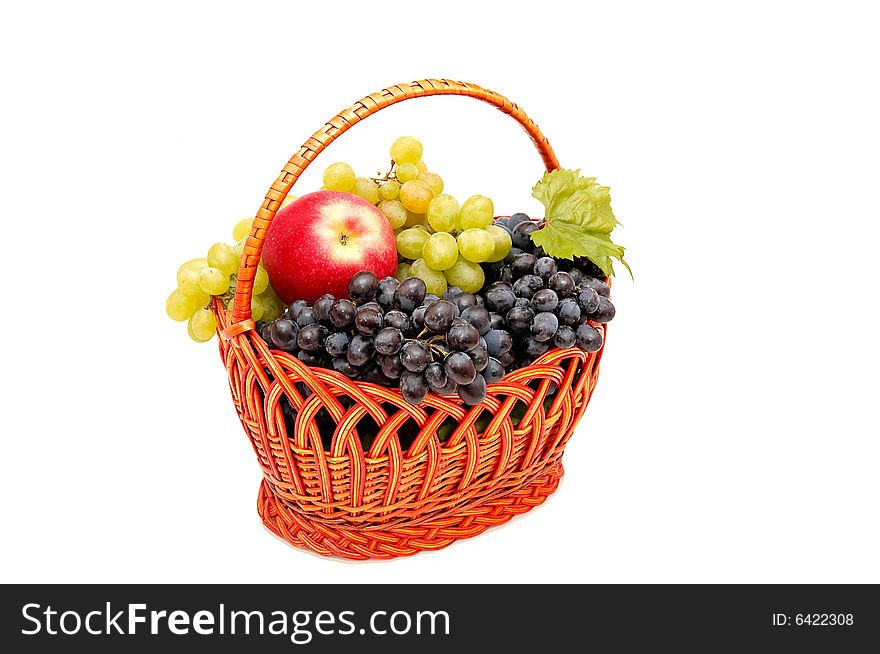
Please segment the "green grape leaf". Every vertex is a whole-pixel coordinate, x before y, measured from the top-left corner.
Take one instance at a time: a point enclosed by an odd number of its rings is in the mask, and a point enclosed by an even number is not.
[[[533,196],[545,205],[545,226],[531,233],[532,241],[543,248],[548,255],[559,258],[587,257],[607,275],[614,276],[612,259],[618,259],[632,275],[632,271],[624,258],[625,248],[614,243],[609,236],[618,223],[610,207],[610,188],[598,185],[593,177],[580,177],[580,170],[556,170],[545,174],[532,190]]]

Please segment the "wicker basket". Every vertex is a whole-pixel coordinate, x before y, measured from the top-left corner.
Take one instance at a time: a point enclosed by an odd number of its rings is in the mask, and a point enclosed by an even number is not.
[[[552,349],[529,366],[506,375],[501,382],[489,385],[485,402],[470,408],[456,396],[429,395],[422,405],[410,406],[396,389],[354,381],[331,370],[307,367],[291,354],[269,349],[254,328],[250,312],[252,285],[267,230],[281,203],[303,171],[325,147],[353,125],[385,107],[407,99],[435,95],[464,95],[489,103],[518,121],[530,136],[549,171],[559,168],[556,158],[544,135],[519,107],[497,93],[466,83],[434,79],[393,86],[368,96],[338,114],[312,136],[290,160],[266,195],[244,247],[232,312],[227,312],[218,301],[213,304],[218,319],[221,355],[227,369],[233,401],[264,475],[258,498],[258,511],[267,528],[289,543],[321,554],[356,559],[385,559],[443,548],[456,540],[472,537],[542,503],[556,489],[563,472],[561,457],[595,387],[602,350],[588,354],[577,348]],[[323,408],[337,427],[326,450],[315,418]],[[281,403],[285,396],[298,412],[294,433],[287,433]],[[380,429],[366,452],[357,431],[362,420]],[[450,418],[458,425],[442,443],[437,429]],[[418,434],[403,446],[397,432],[411,420],[409,432]],[[492,417],[480,432],[475,424],[483,413]]]

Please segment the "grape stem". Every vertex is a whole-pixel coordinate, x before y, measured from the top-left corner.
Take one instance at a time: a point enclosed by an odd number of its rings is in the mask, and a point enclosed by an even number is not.
[[[383,177],[381,171],[377,172],[377,177],[371,177],[370,180],[377,184],[388,181],[398,181],[394,168],[395,165],[393,159],[388,170]]]

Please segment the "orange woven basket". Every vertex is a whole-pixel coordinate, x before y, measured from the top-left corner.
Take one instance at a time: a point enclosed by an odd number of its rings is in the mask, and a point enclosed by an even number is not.
[[[253,281],[269,225],[296,180],[321,151],[353,125],[384,108],[403,100],[434,95],[461,95],[484,101],[516,119],[530,136],[549,171],[560,166],[541,130],[520,108],[501,95],[469,83],[430,79],[390,87],[364,98],[326,122],[289,161],[267,193],[244,246],[232,312],[227,312],[218,300],[211,305],[218,319],[221,355],[227,369],[233,401],[264,475],[258,498],[258,511],[266,527],[290,544],[322,554],[355,559],[387,559],[445,547],[456,540],[472,537],[542,503],[557,487],[563,473],[562,452],[585,409],[596,383],[602,350],[588,354],[577,348],[554,349],[489,386],[485,401],[470,408],[456,396],[429,395],[419,407],[406,403],[397,389],[352,380],[332,370],[308,367],[287,352],[270,350],[255,329],[250,310]],[[336,427],[326,450],[316,418],[323,408]],[[297,412],[294,433],[287,433],[281,403],[285,396]],[[358,430],[369,421],[378,432],[365,452]],[[437,429],[451,418],[456,426],[447,439],[440,438]],[[418,432],[403,444],[398,432],[411,421],[409,433]],[[489,423],[480,431],[475,423],[485,414]]]

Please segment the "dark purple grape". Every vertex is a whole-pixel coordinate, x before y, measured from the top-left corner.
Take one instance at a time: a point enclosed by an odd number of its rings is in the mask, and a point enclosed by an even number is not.
[[[445,386],[441,388],[433,389],[432,390],[439,395],[452,395],[456,394],[457,389],[457,385],[454,381],[449,380]]]
[[[466,309],[477,305],[477,299],[475,295],[471,293],[464,293],[464,292],[457,295],[454,300],[455,305],[458,306],[459,312],[463,312]]]
[[[400,389],[404,400],[411,404],[416,405],[420,404],[425,398],[429,390],[429,386],[423,374],[419,372],[404,371],[400,378]]]
[[[304,300],[300,299],[295,301],[290,305],[286,311],[288,318],[295,321],[298,317],[303,308],[310,307],[308,302]]]
[[[543,342],[549,341],[553,336],[557,330],[559,325],[558,319],[555,314],[547,312],[542,312],[536,314],[530,326],[530,330],[533,337],[537,340]]]
[[[390,379],[398,379],[405,370],[403,365],[400,360],[399,356],[395,354],[391,355],[379,354],[377,356],[377,360],[381,367],[384,375]]]
[[[489,331],[490,316],[488,311],[484,307],[475,306],[465,309],[460,317],[470,324],[482,335]]]
[[[279,319],[272,323],[269,329],[270,336],[272,344],[278,349],[290,352],[294,352],[298,349],[297,341],[299,333],[299,328],[296,323],[288,319]]]
[[[323,361],[323,358],[320,352],[309,351],[301,349],[297,354],[297,358],[303,363],[308,366],[318,367],[322,365]]]
[[[375,347],[372,338],[359,334],[355,334],[351,340],[346,354],[348,362],[355,366],[361,367],[372,358],[375,352]]]
[[[426,307],[440,299],[437,295],[431,293],[427,293],[424,298],[422,304]]]
[[[565,298],[574,294],[576,289],[575,283],[571,275],[567,272],[557,272],[550,277],[548,283],[549,288],[556,292],[560,298]]]
[[[568,273],[574,282],[577,287],[580,284],[583,278],[583,275],[579,269],[575,268],[569,268]]]
[[[600,297],[594,289],[589,287],[583,287],[578,291],[577,298],[578,303],[584,314],[589,314],[595,312],[599,306],[599,297]]]
[[[328,332],[327,328],[316,323],[312,323],[300,329],[297,340],[297,344],[299,348],[306,351],[313,352],[322,349],[325,338]]]
[[[428,307],[421,305],[412,312],[411,323],[415,332],[421,332],[425,327],[424,316]]]
[[[610,289],[605,282],[597,278],[588,276],[584,276],[581,282],[581,287],[586,286],[591,288],[597,292],[601,296],[608,298],[610,295]]]
[[[514,278],[520,278],[525,275],[533,273],[534,267],[536,263],[536,259],[534,255],[530,253],[523,253],[514,257],[511,262],[510,265]]]
[[[575,325],[580,321],[582,313],[581,309],[576,300],[572,298],[566,298],[560,302],[557,308],[556,313],[559,318],[560,323],[566,325]]]
[[[533,337],[530,336],[525,339],[524,348],[525,353],[532,359],[536,358],[547,352],[550,348],[550,344],[546,342],[540,341]]]
[[[348,348],[350,341],[348,334],[344,332],[335,332],[328,335],[324,341],[324,347],[328,354],[333,357],[340,357],[344,356]]]
[[[515,302],[514,307],[531,307],[530,299],[526,298],[517,298]]]
[[[470,324],[462,320],[461,322],[454,322],[447,332],[446,337],[446,341],[451,349],[466,352],[471,350],[478,344],[480,336],[479,332]]]
[[[385,327],[378,332],[374,338],[374,345],[377,352],[386,355],[396,354],[401,349],[404,340],[403,333],[399,329],[392,327]]]
[[[478,345],[468,352],[468,354],[474,363],[475,369],[479,372],[485,369],[488,362],[488,355],[486,347],[481,345]]]
[[[409,277],[399,284],[393,296],[393,305],[406,313],[412,313],[416,308],[422,304],[426,294],[426,285],[424,281],[417,277]]]
[[[491,311],[501,313],[505,313],[511,309],[514,305],[516,297],[512,289],[512,285],[506,284],[497,286],[493,283],[492,287],[488,288],[485,295],[485,299],[486,307]]]
[[[388,386],[392,385],[392,380],[386,376],[380,364],[374,361],[369,363],[362,369],[361,376],[362,381]]]
[[[367,307],[358,309],[354,317],[354,325],[357,331],[362,334],[368,336],[372,336],[378,333],[383,328],[383,315],[380,310],[372,307]]]
[[[349,362],[346,358],[340,357],[334,357],[331,362],[332,369],[341,374],[353,379],[357,378],[361,372],[359,368]]]
[[[393,327],[404,332],[408,331],[411,327],[410,318],[406,314],[399,310],[391,310],[386,313],[384,317],[384,323],[386,327]]]
[[[458,295],[462,293],[462,291],[459,287],[455,286],[449,286],[444,294],[444,298],[450,300],[454,300]]]
[[[576,342],[578,347],[585,351],[590,352],[598,351],[602,346],[603,340],[602,333],[591,325],[584,323],[577,328],[576,333]]]
[[[509,266],[504,265],[498,272],[498,277],[499,281],[502,281],[512,283],[514,279],[512,271]]]
[[[600,323],[606,323],[610,321],[614,318],[616,311],[614,306],[609,299],[603,296],[599,296],[598,309],[589,316],[590,320]]]
[[[506,318],[507,324],[514,333],[519,334],[524,334],[528,332],[532,321],[535,315],[534,311],[527,305],[522,307],[514,307],[507,313]]]
[[[425,370],[431,359],[431,353],[427,345],[421,341],[412,340],[406,342],[402,347],[400,351],[400,358],[402,363],[407,370],[420,373]]]
[[[384,311],[388,311],[393,307],[394,301],[394,296],[397,289],[400,284],[395,277],[385,277],[377,284],[376,299]]]
[[[558,296],[553,290],[544,288],[537,291],[531,298],[531,307],[537,312],[551,312],[555,310],[559,303]]]
[[[536,258],[540,259],[548,256],[546,252],[542,246],[535,246],[532,252]],[[539,230],[543,226],[544,222],[539,223]]]
[[[313,303],[313,314],[316,321],[327,326],[331,324],[330,317],[330,311],[336,299],[332,294],[325,294]]]
[[[505,321],[503,316],[497,313],[490,313],[490,329],[500,329],[504,327]]]
[[[431,332],[438,333],[444,333],[448,330],[456,316],[456,308],[453,302],[445,300],[439,300],[427,308],[424,315],[424,324]]]
[[[329,317],[332,325],[338,329],[349,329],[354,321],[356,308],[353,302],[347,299],[339,299],[334,302],[329,312]]]
[[[516,296],[529,299],[534,295],[534,293],[543,288],[544,284],[542,279],[536,275],[526,274],[514,282],[513,289]]]
[[[306,306],[301,309],[298,313],[296,320],[299,327],[304,327],[310,324],[316,323],[316,320],[314,316],[314,312],[312,306]]]
[[[424,371],[425,378],[431,389],[436,391],[440,389],[444,389],[449,383],[448,377],[442,364],[437,362],[431,362]]]
[[[357,311],[369,309],[374,309],[383,314],[383,309],[379,303],[373,300],[360,305],[357,307]]]
[[[514,365],[515,361],[515,356],[511,350],[510,352],[506,352],[496,357],[505,369],[510,369]]]
[[[537,224],[531,221],[525,221],[520,223],[513,228],[513,233],[512,237],[513,245],[524,250],[529,249],[532,245],[532,243],[530,235],[539,228]]]
[[[271,324],[264,321],[258,321],[255,325],[256,330],[262,339],[270,349],[278,349],[278,346],[274,342],[271,336]]]
[[[486,367],[481,374],[488,384],[500,381],[503,377],[505,373],[504,367],[499,360],[493,357],[489,357]]]
[[[487,392],[486,381],[481,375],[477,375],[473,381],[468,384],[460,384],[457,389],[458,396],[467,404],[472,406],[478,404],[484,400]]]
[[[502,217],[495,219],[493,224],[500,227],[508,227],[509,223],[509,219],[506,217]]]
[[[521,254],[525,251],[519,247],[513,246],[511,249],[502,261],[506,266],[509,270],[510,264],[517,255]],[[513,276],[512,270],[510,275]]]
[[[457,384],[469,384],[476,376],[477,372],[473,361],[465,352],[452,352],[444,358],[444,369],[449,380]]]
[[[349,297],[360,304],[367,302],[374,299],[378,285],[378,279],[374,273],[367,271],[362,271],[355,274],[349,282],[348,291]]]
[[[507,219],[507,223],[510,228],[513,229],[521,223],[526,222],[530,222],[530,219],[528,215],[520,212],[521,213],[515,213]]]
[[[541,278],[546,283],[549,281],[550,277],[557,273],[558,269],[556,262],[551,257],[543,256],[539,257],[535,254],[537,258],[533,268],[533,273]]]
[[[496,357],[501,354],[510,350],[513,346],[513,340],[511,336],[507,331],[499,330],[491,330],[484,335],[487,350],[489,355]]]
[[[560,325],[553,337],[553,343],[556,347],[563,348],[568,348],[574,346],[576,339],[576,334],[574,329],[567,325]]]

